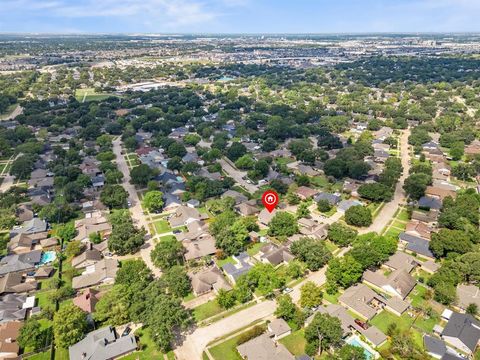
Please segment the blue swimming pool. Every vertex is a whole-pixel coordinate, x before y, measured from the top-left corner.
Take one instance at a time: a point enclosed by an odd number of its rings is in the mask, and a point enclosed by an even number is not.
[[[351,336],[346,342],[349,344],[354,346],[363,348],[365,356],[367,360],[371,360],[375,358],[373,354],[367,349],[366,349],[360,341],[355,336]]]
[[[42,265],[53,262],[56,258],[56,252],[54,251],[48,251],[42,253],[39,265]]]

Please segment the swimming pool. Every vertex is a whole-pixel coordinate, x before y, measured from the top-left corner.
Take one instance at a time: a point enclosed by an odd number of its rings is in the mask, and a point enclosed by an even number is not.
[[[346,340],[346,342],[349,344],[354,346],[363,348],[365,356],[367,360],[371,360],[375,359],[375,355],[366,348],[366,344],[364,344],[357,336],[353,336]]]
[[[56,258],[56,252],[54,251],[48,251],[42,253],[39,265],[42,265],[53,262]]]

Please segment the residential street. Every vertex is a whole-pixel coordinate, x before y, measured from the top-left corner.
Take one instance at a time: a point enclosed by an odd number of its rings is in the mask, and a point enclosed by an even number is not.
[[[196,360],[202,359],[202,353],[207,344],[218,338],[245,327],[253,322],[267,318],[272,316],[276,308],[276,302],[271,300],[266,300],[205,327],[200,327],[196,329],[191,333],[187,335],[182,345],[175,350],[175,354],[179,360]],[[312,281],[321,286],[326,283],[326,266],[316,272],[311,273],[302,282],[293,287],[293,291],[290,294],[294,302],[298,302],[300,298],[300,287],[307,281]],[[350,248],[345,248],[335,256],[342,257]]]
[[[124,174],[122,185],[128,193],[131,206],[129,209],[135,225],[146,228],[147,234],[147,238],[144,245],[140,251],[141,257],[156,277],[160,277],[161,273],[160,269],[154,266],[153,262],[151,261],[150,254],[154,247],[154,241],[149,231],[148,224],[143,213],[140,200],[134,185],[130,184],[130,172],[127,164],[122,152],[121,139],[119,137],[113,141],[113,151],[116,157],[117,168]]]
[[[249,192],[253,194],[254,193],[259,189],[256,185],[248,183],[247,181],[242,178],[246,176],[247,172],[238,170],[231,165],[224,159],[223,158],[219,160],[219,162],[222,167],[223,171],[230,177],[234,179],[235,181]]]
[[[408,149],[409,147],[408,142],[408,138],[410,134],[410,129],[404,130],[400,139],[400,152],[403,169],[403,173],[398,182],[395,189],[394,198],[389,202],[384,205],[380,212],[374,220],[370,227],[358,230],[360,234],[362,234],[374,231],[380,234],[394,216],[400,205],[405,201],[406,197],[405,191],[403,189],[404,180],[408,177],[410,166],[410,158]]]
[[[5,164],[6,165],[4,169],[0,175],[3,179],[2,183],[0,185],[0,193],[3,193],[7,191],[13,186],[15,181],[15,177],[5,171],[7,168],[16,158],[15,156],[11,156]]]
[[[19,105],[17,105],[13,111],[13,112],[6,116],[2,118],[0,118],[0,121],[7,121],[15,119],[17,116],[23,113],[23,107],[22,107]]]

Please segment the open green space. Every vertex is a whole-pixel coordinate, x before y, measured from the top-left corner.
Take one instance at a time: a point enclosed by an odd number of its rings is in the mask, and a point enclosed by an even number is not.
[[[198,322],[199,322],[206,319],[218,314],[224,311],[220,306],[216,300],[216,299],[207,302],[193,309],[193,316],[197,323]]]
[[[99,101],[104,100],[112,96],[117,96],[117,95],[110,93],[97,93],[94,88],[86,88],[82,89],[77,89],[75,93],[75,98],[76,96],[77,101],[81,102],[86,101]]]
[[[305,349],[306,341],[304,335],[304,329],[299,329],[301,330],[296,331],[289,335],[279,340],[279,342],[283,344],[289,351],[291,353],[296,356],[300,355],[305,354]]]
[[[156,233],[161,234],[166,233],[171,231],[171,228],[168,222],[169,221],[167,221],[163,219],[159,219],[161,220],[157,220],[154,222],[154,226]]]

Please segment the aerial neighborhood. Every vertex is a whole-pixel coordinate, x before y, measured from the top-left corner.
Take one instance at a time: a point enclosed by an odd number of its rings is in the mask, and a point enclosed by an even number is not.
[[[96,359],[265,360],[480,359],[480,131],[480,62],[459,39],[439,38],[439,46],[430,45],[428,38],[332,38],[303,41],[272,36],[268,38],[122,38],[112,47],[109,39],[81,37],[66,44],[54,36],[46,44],[25,39],[29,53],[18,41],[4,42],[10,56],[0,62],[8,71],[0,75],[0,150],[0,359]],[[263,206],[262,193],[273,190],[280,200],[273,211]]]

